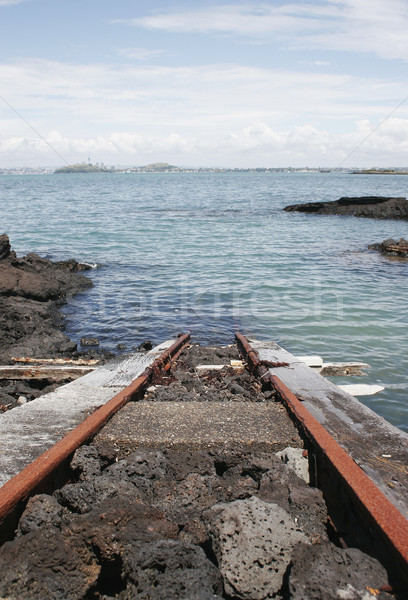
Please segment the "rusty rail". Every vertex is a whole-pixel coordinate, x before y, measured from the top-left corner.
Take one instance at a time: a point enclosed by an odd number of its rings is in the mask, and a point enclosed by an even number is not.
[[[139,376],[127,387],[113,397],[105,404],[99,408],[49,449],[42,454],[0,488],[0,528],[11,514],[19,508],[30,496],[46,482],[61,465],[70,458],[78,447],[92,438],[118,410],[131,400],[137,398],[148,386],[157,372],[162,369],[169,370],[172,361],[177,358],[190,339],[190,334],[179,335],[175,343],[165,351]]]
[[[357,511],[374,531],[381,540],[381,545],[388,549],[399,564],[399,571],[408,577],[408,521],[386,497],[373,482],[307,409],[297,397],[287,388],[279,378],[271,373],[262,362],[246,338],[241,333],[236,333],[237,342],[241,353],[246,359],[249,370],[262,380],[263,384],[270,387],[276,391],[300,431],[307,439],[314,451],[320,455],[329,469],[329,477],[334,476],[345,487],[350,498]],[[319,481],[319,487],[323,487]]]

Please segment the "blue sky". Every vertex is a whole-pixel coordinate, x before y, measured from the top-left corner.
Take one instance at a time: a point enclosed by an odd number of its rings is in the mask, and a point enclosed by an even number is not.
[[[0,167],[51,165],[88,160],[118,165],[141,165],[158,161],[187,166],[263,167],[268,166],[408,166],[408,0],[236,1],[113,1],[0,0]]]

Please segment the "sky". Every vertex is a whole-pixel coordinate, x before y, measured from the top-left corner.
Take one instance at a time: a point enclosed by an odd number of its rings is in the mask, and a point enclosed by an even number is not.
[[[403,167],[408,166],[408,0],[212,1],[108,0],[0,0],[0,168],[23,166],[53,166],[86,161],[117,165],[144,165],[155,162],[194,167]]]

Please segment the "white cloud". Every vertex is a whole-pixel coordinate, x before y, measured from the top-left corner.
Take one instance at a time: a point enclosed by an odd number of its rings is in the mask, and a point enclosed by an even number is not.
[[[256,2],[245,4],[227,4],[178,12],[169,12],[133,19],[112,21],[150,29],[173,32],[231,34],[245,37],[249,39],[256,37],[265,41],[278,40],[287,47],[371,53],[386,59],[397,59],[408,60],[408,6],[405,0],[325,0],[321,2],[288,3],[277,6],[269,2]]]
[[[133,60],[144,61],[164,54],[163,50],[156,49],[134,48],[122,48],[116,50],[116,54],[125,58]]]
[[[86,137],[66,136],[55,130],[46,135],[46,142],[32,136],[16,136],[0,140],[0,158],[10,154],[31,156],[35,164],[61,164],[60,155],[69,163],[87,157],[88,153],[105,163],[144,164],[152,160],[164,159],[186,165],[262,166],[315,165],[335,167],[349,155],[350,159],[344,166],[360,165],[369,166],[376,164],[404,164],[401,160],[401,150],[406,153],[408,149],[408,119],[391,119],[371,136],[374,126],[366,120],[355,123],[354,131],[346,134],[333,134],[309,124],[298,126],[286,131],[276,129],[263,122],[257,122],[223,136],[182,136],[176,132],[160,135],[152,135],[123,132],[115,132],[105,136]],[[51,155],[50,145],[54,148],[59,157]],[[365,138],[365,144],[354,154],[355,150]]]
[[[33,59],[0,64],[3,98],[24,118],[20,118],[0,97],[0,145],[3,162],[12,155],[17,164],[32,164],[39,155],[53,164],[61,161],[53,157],[47,144],[35,135],[28,123],[70,162],[86,158],[89,151],[101,161],[143,164],[145,156],[167,158],[170,163],[178,157],[182,164],[227,164],[252,165],[301,163],[320,164],[325,156],[327,164],[336,164],[371,131],[366,126],[354,124],[365,119],[374,127],[397,106],[405,90],[403,81],[392,83],[375,78],[362,78],[311,71],[256,68],[231,64],[182,67],[145,66],[138,64],[79,64]],[[363,147],[364,152],[379,152],[375,141],[381,139],[382,146],[393,156],[404,158],[407,144],[406,128],[408,108],[403,104],[393,116],[400,119],[389,119]]]
[[[134,127],[152,128],[166,124],[198,128],[211,122],[240,124],[242,120],[250,121],[257,118],[296,120],[306,114],[309,118],[339,115],[358,117],[359,113],[355,114],[355,105],[367,97],[376,97],[378,105],[372,109],[381,112],[389,97],[399,97],[401,93],[400,84],[395,86],[373,78],[361,79],[343,75],[309,72],[305,69],[290,71],[241,66],[232,64],[191,67],[173,67],[105,64],[74,64],[32,59],[12,63],[0,64],[0,77],[3,97],[27,118],[39,123],[65,122],[70,131],[74,122],[81,124],[83,119],[88,119],[87,130],[96,123],[114,126],[125,122]]]

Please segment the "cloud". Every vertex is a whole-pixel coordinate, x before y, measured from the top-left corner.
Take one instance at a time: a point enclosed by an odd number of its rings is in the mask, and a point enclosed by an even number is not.
[[[133,48],[122,48],[116,50],[116,54],[122,57],[133,60],[144,61],[164,54],[165,51],[157,49]]]
[[[292,2],[279,5],[269,2],[258,2],[243,4],[227,4],[176,12],[168,12],[132,19],[112,21],[115,23],[121,23],[149,29],[178,33],[200,33],[237,35],[252,41],[256,36],[258,43],[262,38],[264,42],[278,41],[287,48],[295,48],[361,52],[374,54],[385,59],[397,59],[408,60],[408,8],[406,0],[355,0],[325,0],[321,2]]]
[[[28,123],[70,162],[86,158],[89,151],[100,160],[132,164],[144,164],[146,155],[153,159],[178,157],[181,164],[267,165],[280,164],[320,164],[324,156],[328,164],[336,164],[368,134],[355,123],[368,122],[374,127],[396,107],[405,90],[403,81],[390,82],[374,77],[361,78],[324,72],[251,67],[232,64],[220,64],[189,67],[165,67],[158,65],[91,63],[87,64],[65,63],[40,59],[23,59],[9,63],[0,63],[3,98],[24,118],[20,118],[0,97],[0,145],[3,159],[16,160],[18,164],[36,163],[38,155],[52,164],[58,163],[45,142],[35,136]],[[401,117],[397,122],[390,118],[363,147],[365,153],[370,149],[379,152],[373,141],[381,139],[388,153],[403,160],[406,152],[406,122],[407,108],[404,104],[393,117]]]
[[[206,136],[181,135],[175,131],[167,135],[152,135],[124,132],[114,132],[106,136],[82,137],[64,135],[56,129],[46,136],[46,142],[32,136],[15,136],[0,140],[0,156],[6,157],[11,154],[35,157],[33,164],[61,164],[60,155],[70,163],[91,155],[106,163],[134,164],[139,165],[155,160],[165,159],[180,164],[196,166],[210,165],[237,166],[324,166],[335,167],[349,157],[344,166],[360,165],[365,166],[394,164],[404,166],[400,159],[402,150],[405,154],[408,149],[408,119],[394,119],[387,122],[371,136],[374,126],[367,120],[356,122],[353,131],[346,134],[333,134],[309,124],[294,127],[287,131],[276,129],[263,122],[257,122],[223,136]],[[365,138],[365,144],[358,149],[358,153],[352,154]],[[50,145],[59,156],[52,156]]]

